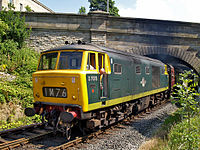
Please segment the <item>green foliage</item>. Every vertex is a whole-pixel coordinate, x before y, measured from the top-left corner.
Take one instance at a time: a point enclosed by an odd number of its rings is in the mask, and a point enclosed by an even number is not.
[[[26,46],[25,40],[29,37],[31,30],[27,28],[27,26],[25,23],[25,18],[21,16],[20,12],[14,12],[14,6],[11,4],[9,4],[8,9],[4,9],[0,13],[0,72],[4,72],[4,74],[8,73],[12,75],[9,76],[16,77],[11,79],[7,77],[0,78],[0,103],[14,103],[22,106],[22,108],[28,107],[32,105],[33,100],[32,85],[32,74],[36,69],[38,61],[39,55],[38,53],[32,50]],[[22,118],[13,122],[9,120],[5,121],[0,121],[0,129],[6,129],[26,124],[33,123],[35,119],[38,121],[40,119],[32,118],[24,118],[22,115]],[[10,113],[10,118],[14,119],[14,115]],[[30,120],[34,119],[33,121]]]
[[[25,8],[27,12],[32,12],[32,10],[30,6],[28,4]]]
[[[86,14],[86,8],[82,6],[81,7],[79,10],[78,14]]]
[[[105,11],[107,11],[107,0],[91,0],[90,9],[92,11],[100,10]],[[115,5],[115,1],[111,0],[109,0],[109,14],[115,16],[119,16],[118,11],[119,13],[119,9],[118,8],[113,5]]]
[[[198,150],[200,145],[200,126],[199,121],[200,123],[200,118],[199,116],[195,116],[195,117],[190,119],[190,123],[188,123],[188,120],[184,120],[172,128],[172,129],[169,135],[169,145],[170,149],[174,150],[179,149],[190,150]]]
[[[191,71],[186,71],[182,74],[180,74],[180,80],[179,78],[180,83],[177,83],[174,88],[175,92],[173,93],[174,103],[178,103],[181,107],[177,113],[181,116],[181,120],[183,121],[174,126],[170,133],[169,137],[169,146],[173,149],[198,149],[200,144],[200,124],[199,126],[200,119],[198,115],[199,115],[199,106],[200,108],[199,101],[199,94],[197,90],[198,88],[198,81],[195,79],[198,79],[197,75],[196,75]]]
[[[110,15],[117,16],[121,16],[118,14],[119,10],[118,8],[113,5],[115,5],[115,1],[109,0],[109,11]],[[107,9],[106,10],[107,12]]]
[[[4,102],[17,101],[25,107],[30,103],[33,101],[32,90],[32,82],[31,77],[32,73],[36,70],[38,58],[39,58],[39,54],[30,49],[26,48],[21,49],[20,51],[16,49],[15,45],[9,44],[9,40],[8,43],[7,47],[11,47],[12,48],[8,50],[3,48],[0,49],[0,56],[1,54],[0,61],[0,66],[4,66],[2,71],[10,73],[16,76],[17,76],[15,80],[7,82],[3,79],[3,81],[1,81],[0,88],[0,102]]]
[[[7,35],[6,34],[6,33],[8,29],[8,25],[3,21],[2,22],[0,18],[0,43],[2,41],[2,37]]]
[[[39,54],[30,49],[25,47],[19,50],[20,49],[17,49],[18,44],[12,40],[7,40],[3,43],[0,43],[0,65],[6,64],[6,68],[0,68],[0,71],[3,71],[14,74],[29,74],[33,73],[36,69]]]
[[[6,25],[7,23],[8,28],[5,35],[1,36],[2,40],[2,42],[4,42],[8,40],[12,40],[17,43],[18,43],[18,48],[22,48],[24,46],[25,42],[25,41],[29,36],[31,31],[25,23],[25,19],[24,15],[22,18],[20,12],[14,12],[14,6],[10,4],[9,3],[8,10],[5,8],[1,11],[0,12],[0,18]]]
[[[0,101],[1,103],[5,103],[12,102],[17,103],[25,107],[29,106],[33,101],[33,97],[32,88],[31,90],[32,84],[30,78],[31,77],[17,77],[17,79],[12,81],[7,82],[9,81],[4,82],[0,81]]]
[[[176,100],[172,101],[175,103],[179,102],[178,103],[180,104],[182,112],[181,110],[180,112],[183,118],[189,118],[198,113],[200,109],[199,108],[199,99],[198,101],[199,94],[197,91],[198,87],[198,83],[196,79],[198,79],[197,75],[196,75],[191,71],[185,71],[184,73],[180,74],[180,80],[179,78],[180,83],[177,83],[174,87],[175,90],[174,91],[172,98]]]
[[[9,120],[7,121],[0,121],[0,131],[3,130],[11,129],[12,128],[16,128],[21,126],[28,125],[35,123],[37,123],[41,122],[41,117],[38,115],[36,115],[32,117],[24,117],[14,121],[10,122]],[[12,114],[11,117],[14,117]]]
[[[7,30],[9,28],[12,21],[7,25],[9,27],[8,28],[4,25],[5,26],[5,30],[1,29],[2,33],[3,33],[1,37],[3,39],[0,43],[0,71],[12,74],[18,77],[13,81],[9,82],[3,79],[2,80],[0,86],[0,102],[3,103],[13,101],[22,104],[24,107],[28,105],[33,99],[32,94],[32,90],[31,73],[33,73],[36,69],[39,54],[30,49],[26,47],[19,49],[19,46],[20,42],[15,41],[12,37],[7,36],[10,32],[10,30]],[[7,15],[5,18],[9,19],[8,18],[11,14],[15,16],[10,17],[16,19],[15,14],[10,12],[9,11]],[[2,12],[4,13],[5,16],[7,12]],[[7,38],[3,37],[6,35]]]
[[[181,120],[180,112],[179,111],[181,110],[179,110],[177,111],[168,117],[162,125],[162,129],[161,127],[156,133],[156,138],[159,142],[159,144],[155,144],[151,150],[179,150],[177,149],[184,150],[198,150],[200,147],[200,123],[199,125],[200,120],[200,116],[198,116],[198,115],[191,118],[191,124],[189,125],[187,121],[189,121],[187,119]]]
[[[161,130],[165,132],[163,135],[164,138],[167,138],[167,135],[169,131],[170,131],[172,127],[176,125],[177,123],[181,122],[181,116],[179,112],[180,111],[176,111],[176,112],[167,117],[162,125],[162,129]]]
[[[179,83],[178,83],[174,86],[174,90],[172,98],[175,100],[171,101],[176,104],[178,103],[180,107],[177,111],[168,117],[163,124],[161,129],[159,129],[156,135],[160,141],[162,139],[161,145],[155,145],[153,149],[174,150],[180,149],[183,150],[199,150],[200,148],[200,118],[199,114],[200,110],[198,87],[198,79],[200,78],[191,71],[185,71],[185,72],[179,75]]]

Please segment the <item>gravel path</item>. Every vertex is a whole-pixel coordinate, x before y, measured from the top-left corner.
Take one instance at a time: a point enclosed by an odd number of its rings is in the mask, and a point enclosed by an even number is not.
[[[125,125],[120,128],[116,128],[112,129],[106,134],[101,135],[96,138],[94,138],[87,143],[79,144],[76,148],[74,147],[68,148],[71,150],[75,150],[79,149],[86,150],[123,150],[137,150],[142,143],[146,141],[153,136],[153,134],[161,125],[167,116],[171,113],[177,108],[169,102],[168,104],[161,108],[148,115],[144,116],[144,118],[137,119],[137,120],[126,126]]]

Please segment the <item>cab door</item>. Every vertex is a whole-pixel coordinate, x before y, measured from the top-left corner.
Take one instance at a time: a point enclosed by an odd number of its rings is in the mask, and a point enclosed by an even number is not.
[[[109,97],[108,88],[108,74],[112,73],[111,72],[109,57],[109,56],[103,53],[93,52],[88,52],[87,55],[87,64],[86,69],[87,73],[86,76],[88,95],[88,100],[89,104],[98,103],[98,102],[102,102],[102,105],[106,105],[106,101]]]
[[[86,68],[87,72],[86,77],[87,84],[88,96],[88,100],[89,104],[100,102],[99,97],[99,79],[98,79],[99,77],[97,61],[98,59],[98,54],[95,52],[88,52],[87,60],[87,64]]]
[[[99,91],[100,89],[99,97],[101,101],[105,101],[107,99],[108,95],[108,73],[106,67],[105,58],[105,54],[99,53],[98,54],[98,63],[99,67],[98,65],[99,70],[98,68],[99,74]]]

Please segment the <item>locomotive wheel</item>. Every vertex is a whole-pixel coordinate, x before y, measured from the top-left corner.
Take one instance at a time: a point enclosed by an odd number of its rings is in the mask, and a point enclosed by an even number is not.
[[[133,105],[132,109],[132,113],[133,115],[137,115],[138,113],[138,106],[137,105]]]
[[[67,140],[70,140],[71,136],[71,125],[68,123],[67,122],[65,129],[65,136]]]
[[[79,125],[79,129],[84,137],[86,134],[86,133],[85,129],[86,131],[85,127],[84,127],[82,122],[80,120],[78,124]]]

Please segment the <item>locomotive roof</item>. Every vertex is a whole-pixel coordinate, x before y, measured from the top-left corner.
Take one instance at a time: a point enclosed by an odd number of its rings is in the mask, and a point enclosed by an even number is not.
[[[44,51],[41,53],[46,52],[52,51],[67,50],[83,50],[90,51],[105,52],[103,51],[99,48],[98,47],[93,45],[94,44],[73,44],[71,45],[66,45],[59,47],[53,48],[46,51]]]
[[[132,53],[127,52],[113,49],[101,46],[94,44],[88,43],[90,44],[86,43],[88,44],[76,44],[66,45],[59,47],[54,48],[41,52],[42,53],[54,51],[65,50],[81,50],[90,51],[103,52],[107,52],[123,55],[127,56],[131,56],[139,59],[143,59],[159,63],[163,63],[161,61],[147,57],[139,55]]]

